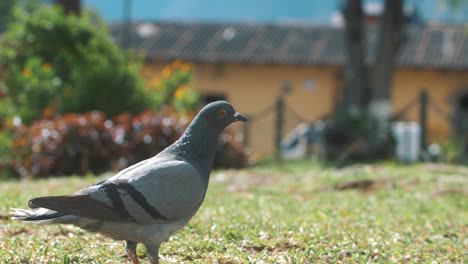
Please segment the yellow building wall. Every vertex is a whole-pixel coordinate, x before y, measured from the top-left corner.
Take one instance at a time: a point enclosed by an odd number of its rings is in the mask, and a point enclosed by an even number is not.
[[[453,114],[456,93],[462,89],[467,88],[468,82],[468,72],[456,71],[413,70],[405,69],[401,69],[396,72],[394,78],[391,101],[393,113],[399,111],[412,100],[418,97],[422,90],[426,89],[431,100],[437,105],[446,113]],[[451,120],[448,120],[442,116],[431,106],[428,113],[428,134],[431,140],[438,141],[446,139],[451,133]],[[408,120],[419,121],[419,103],[416,107],[412,107],[408,113],[404,117]]]
[[[274,105],[283,83],[288,80],[292,87],[292,91],[285,96],[286,103],[290,109],[286,113],[284,135],[298,125],[302,121],[291,113],[296,112],[301,118],[309,120],[316,120],[334,110],[336,95],[335,87],[338,87],[338,70],[334,67],[323,67],[276,65],[255,65],[233,64],[226,65],[204,64],[194,65],[194,86],[201,94],[223,93],[230,102],[235,106],[236,110],[245,115],[251,116],[249,139],[251,150],[254,155],[262,156],[274,153],[274,130],[275,120]],[[158,76],[164,64],[156,62],[146,64],[142,74],[149,76]],[[255,118],[255,114],[270,108],[271,112],[261,117]],[[242,123],[236,123],[231,128],[242,131]],[[313,88],[305,88],[313,82]]]
[[[280,92],[280,88],[285,81],[289,81],[293,88],[286,98],[287,105],[302,118],[312,121],[332,112],[335,106],[342,83],[340,76],[340,68],[328,66],[255,65],[234,64],[220,65],[205,63],[194,65],[194,86],[201,94],[222,93],[231,102],[240,113],[251,116],[249,142],[253,154],[259,156],[270,155],[274,153],[274,130],[275,122],[274,103]],[[418,97],[422,89],[426,89],[431,99],[445,112],[451,114],[453,110],[453,97],[460,89],[468,87],[468,72],[399,69],[395,72],[391,100],[391,108],[393,113],[398,112],[412,100]],[[451,131],[451,121],[439,115],[431,107],[429,111],[428,130],[430,140],[438,141],[447,138]],[[165,64],[161,62],[147,62],[143,70],[143,75],[150,77],[158,76]],[[301,122],[288,110],[286,115],[284,136]],[[419,121],[419,104],[417,103],[402,117],[407,120]],[[269,108],[273,111],[260,118],[255,118],[255,114]],[[311,89],[306,89],[306,80],[313,80],[315,86]],[[238,131],[242,131],[242,123],[231,126]]]

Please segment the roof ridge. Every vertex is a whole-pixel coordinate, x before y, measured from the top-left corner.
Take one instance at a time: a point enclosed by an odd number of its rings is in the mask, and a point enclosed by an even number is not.
[[[139,42],[133,41],[127,44],[119,35],[129,27],[121,23],[111,24],[110,28],[115,40],[126,47],[135,49],[142,48],[146,49],[149,58],[163,60],[179,59],[211,62],[230,63],[300,64],[310,65],[314,64],[329,65],[344,65],[346,57],[344,29],[322,24],[304,25],[291,25],[268,23],[231,23],[175,21],[142,21],[133,23],[139,25],[150,23],[159,29],[149,36],[137,32],[138,26],[132,26],[133,34]],[[468,69],[468,28],[461,26],[445,26],[429,24],[407,27],[407,40],[399,51],[398,64],[408,67],[445,68]],[[378,31],[377,26],[366,26],[365,32],[366,48],[366,61],[373,61]],[[449,37],[444,32],[455,33],[454,37]],[[443,52],[453,47],[445,57]],[[137,43],[144,43],[143,47]]]

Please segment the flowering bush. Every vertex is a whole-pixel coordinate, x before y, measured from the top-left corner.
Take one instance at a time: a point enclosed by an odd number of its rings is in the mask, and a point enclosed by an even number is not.
[[[192,112],[199,106],[199,94],[190,86],[193,77],[191,64],[177,60],[165,66],[159,76],[151,79],[147,82],[147,86],[150,91],[154,91],[153,95],[156,109],[160,109],[166,106],[173,106],[177,112],[188,113]]]
[[[110,170],[119,170],[137,162],[155,155],[179,138],[189,123],[190,118],[180,118],[176,115],[165,112],[143,112],[136,115],[124,114],[117,116],[112,120],[106,119],[104,114],[100,112],[91,112],[84,114],[69,114],[36,121],[29,126],[22,125],[16,128],[12,143],[12,152],[16,158],[16,170],[21,177],[36,177],[56,175],[84,174],[89,172],[98,173]],[[214,166],[228,168],[238,168],[246,166],[249,158],[244,147],[240,144],[240,140],[228,132],[222,135]]]
[[[248,152],[245,146],[243,145],[242,140],[239,135],[235,133],[230,130],[226,130],[226,131],[222,133],[220,139],[214,162],[214,167],[219,168],[243,168],[249,165],[250,161],[250,157]]]
[[[95,18],[85,13],[81,16],[66,15],[58,8],[49,5],[35,8],[31,12],[20,9],[15,9],[14,18],[3,35],[0,42],[0,72],[0,91],[6,95],[0,98],[0,103],[9,107],[0,107],[0,115],[15,113],[20,115],[22,121],[28,123],[41,115],[46,108],[49,113],[80,112],[99,110],[111,116],[128,111],[134,113],[141,112],[151,104],[144,88],[143,80],[139,73],[142,61],[114,44],[106,28]]]
[[[56,94],[57,95],[60,90],[61,82],[54,72],[50,63],[44,63],[40,57],[31,57],[24,62],[24,66],[18,64],[14,64],[7,69],[8,81],[8,86],[16,88],[9,90],[10,95],[9,99],[12,100],[8,103],[14,103],[16,109],[16,113],[20,115],[25,122],[30,122],[48,106],[56,108],[58,103]],[[8,116],[12,113],[5,113],[12,108],[5,108],[4,116]]]

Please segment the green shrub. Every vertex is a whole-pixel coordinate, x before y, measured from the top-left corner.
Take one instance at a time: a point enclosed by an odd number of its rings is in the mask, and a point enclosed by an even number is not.
[[[110,61],[100,60],[96,58],[95,62],[91,61],[81,64],[82,69],[71,73],[70,83],[73,88],[65,89],[60,110],[60,112],[72,112],[79,113],[97,110],[103,112],[108,116],[113,116],[125,112],[137,113],[142,111],[151,106],[149,98],[144,90],[143,81],[139,74],[140,65],[137,63],[127,65],[126,63],[114,63]],[[92,63],[93,67],[86,67]]]
[[[349,163],[360,162],[369,162],[381,159],[386,159],[392,156],[395,143],[389,127],[381,127],[377,119],[368,111],[344,111],[340,110],[335,112],[332,116],[326,118],[326,126],[324,131],[325,149],[325,158],[329,161],[336,162],[339,167]]]
[[[192,69],[190,64],[176,60],[164,67],[160,75],[150,80],[147,85],[150,91],[155,91],[153,94],[155,109],[159,110],[165,107],[170,106],[174,107],[177,112],[186,113],[194,112],[199,105],[200,95],[195,90],[190,88],[190,84],[193,78]]]
[[[467,157],[468,153],[466,153],[467,148],[468,137],[464,138],[461,136],[457,136],[453,135],[447,140],[442,143],[437,149],[439,153],[437,153],[435,161],[453,163],[467,164]],[[429,152],[430,154],[431,147],[429,147]],[[436,146],[435,144],[431,146]]]
[[[12,17],[11,11],[16,3],[16,0],[3,0],[1,1],[0,2],[0,32],[4,30],[5,29],[5,25],[11,21]]]
[[[51,65],[47,63],[44,63],[40,57],[30,57],[24,62],[24,66],[22,67],[18,64],[14,64],[7,69],[8,79],[8,87],[16,87],[9,90],[10,99],[16,106],[16,112],[21,116],[23,121],[30,122],[47,107],[57,103],[58,98],[56,96],[60,91],[61,82],[54,72]],[[11,109],[5,109],[2,111],[7,111]]]
[[[10,146],[12,134],[7,130],[1,130],[0,128],[0,163],[3,162],[7,161],[6,160],[9,156]]]
[[[11,156],[10,149],[10,147],[12,135],[10,131],[5,129],[2,129],[2,126],[0,126],[0,180],[5,178],[9,178],[15,176],[16,174],[14,168],[14,163],[15,163]]]
[[[141,66],[141,59],[121,49],[114,44],[109,33],[102,23],[85,13],[79,17],[72,15],[64,15],[60,8],[50,6],[43,6],[28,12],[19,8],[15,9],[13,22],[9,26],[0,43],[0,69],[4,69],[1,76],[7,96],[14,102],[15,112],[19,113],[22,119],[29,122],[40,116],[43,108],[48,107],[55,111],[62,112],[84,112],[94,110],[99,110],[110,116],[127,111],[135,113],[141,111],[150,105],[150,101],[144,89],[143,80],[139,73]]]

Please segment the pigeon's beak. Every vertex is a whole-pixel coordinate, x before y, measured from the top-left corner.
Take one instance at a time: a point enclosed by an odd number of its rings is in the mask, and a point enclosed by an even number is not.
[[[237,112],[235,114],[234,112],[234,116],[233,114],[235,120],[237,121],[241,121],[246,122],[248,119]]]

